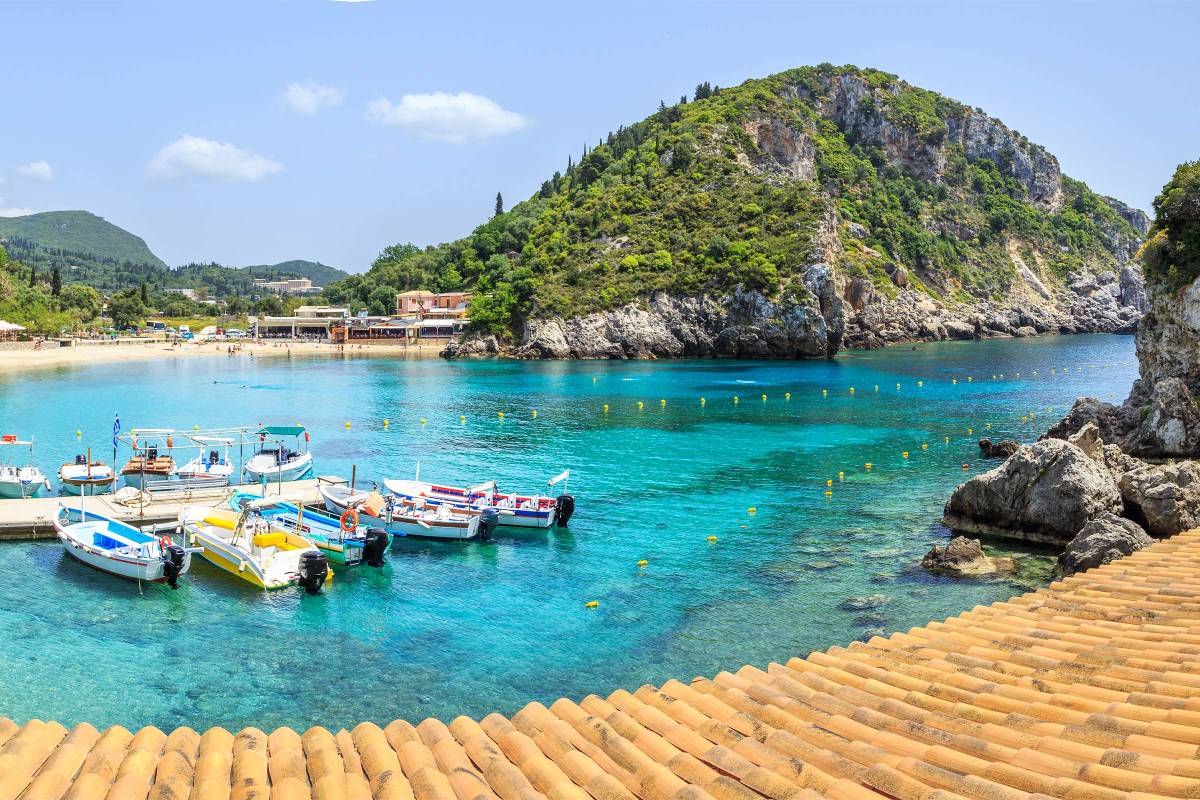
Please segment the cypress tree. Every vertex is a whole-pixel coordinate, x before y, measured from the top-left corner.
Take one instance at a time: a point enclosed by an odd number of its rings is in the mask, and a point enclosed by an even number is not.
[[[31,265],[28,286],[32,288],[36,285],[36,281],[37,275],[36,265]]]
[[[59,266],[56,264],[53,269],[51,279],[51,294],[56,297],[60,295],[62,285],[61,272]]]
[[[498,217],[504,213],[502,194],[497,192],[495,200],[494,217]]]

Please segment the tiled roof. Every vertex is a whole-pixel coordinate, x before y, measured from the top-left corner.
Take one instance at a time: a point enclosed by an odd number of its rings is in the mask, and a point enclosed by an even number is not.
[[[550,704],[531,703],[514,715],[377,726],[366,722],[349,731],[207,731],[76,727],[70,730],[55,722],[0,720],[0,800],[584,800],[789,800],[816,797],[1011,800],[1200,797],[1200,531],[1193,530],[1109,565],[1006,602],[978,608],[950,620],[760,668],[748,667],[718,676]]]

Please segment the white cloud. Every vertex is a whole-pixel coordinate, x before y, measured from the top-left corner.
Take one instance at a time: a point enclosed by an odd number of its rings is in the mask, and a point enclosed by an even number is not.
[[[188,175],[194,175],[228,181],[256,182],[279,172],[284,168],[281,164],[261,155],[250,152],[231,144],[189,135],[184,135],[160,149],[149,163],[148,170],[152,176],[167,179]]]
[[[310,82],[305,84],[295,83],[290,85],[283,93],[282,100],[285,106],[296,113],[307,115],[315,115],[322,107],[332,107],[341,105],[344,99],[344,92],[336,88]]]
[[[527,119],[520,114],[504,109],[489,98],[466,92],[456,93],[435,92],[424,94],[405,94],[397,104],[383,97],[369,104],[366,117],[382,124],[404,127],[426,138],[455,143],[461,143],[471,139],[482,139],[519,130],[527,126]]]
[[[34,213],[31,209],[18,207],[6,206],[3,197],[0,197],[0,217],[14,217],[25,216]]]
[[[39,160],[15,167],[16,174],[23,177],[44,182],[52,182],[55,177],[53,169],[47,161],[43,160]]]

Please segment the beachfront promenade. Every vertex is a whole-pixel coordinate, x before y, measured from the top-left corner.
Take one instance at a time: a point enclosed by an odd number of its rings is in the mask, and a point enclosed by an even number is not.
[[[980,607],[947,621],[758,669],[750,666],[718,676],[550,704],[532,703],[508,719],[494,713],[484,719],[360,725],[351,731],[225,731],[96,729],[85,724],[68,729],[57,723],[0,721],[0,800],[368,800],[743,800],[804,798],[978,798],[987,800],[1200,797],[1200,531],[1190,531],[1114,563],[1003,603]]]

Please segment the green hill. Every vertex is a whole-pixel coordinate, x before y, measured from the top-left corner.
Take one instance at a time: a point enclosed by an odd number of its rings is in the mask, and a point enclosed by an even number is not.
[[[12,218],[0,218],[0,237],[32,243],[38,250],[45,252],[61,250],[68,254],[89,256],[102,261],[142,264],[165,268],[166,264],[151,251],[143,239],[87,211],[53,211]],[[11,255],[13,247],[7,247]]]
[[[386,249],[367,272],[329,287],[328,299],[375,308],[397,289],[473,287],[481,293],[471,309],[475,326],[517,338],[528,320],[571,319],[632,304],[645,310],[652,297],[723,298],[717,310],[731,320],[738,315],[727,298],[748,291],[769,301],[772,318],[786,328],[788,308],[823,317],[828,330],[873,326],[882,331],[891,320],[890,302],[919,310],[921,296],[949,306],[1028,302],[1045,306],[1049,327],[1059,326],[1059,298],[1080,271],[1110,281],[1132,257],[1145,229],[1145,216],[1063,175],[1054,156],[986,113],[876,70],[823,65],[799,68],[730,88],[697,87],[694,100],[665,106],[644,120],[611,133],[544,182],[539,192],[455,242],[423,249],[401,244]],[[876,338],[921,338],[919,318],[906,328]],[[823,352],[837,349],[833,335]]]
[[[317,262],[302,260],[291,260],[270,265],[258,265],[239,268],[252,274],[257,278],[267,277],[278,278],[288,277],[309,278],[316,286],[325,286],[348,277],[348,273],[343,270]]]

